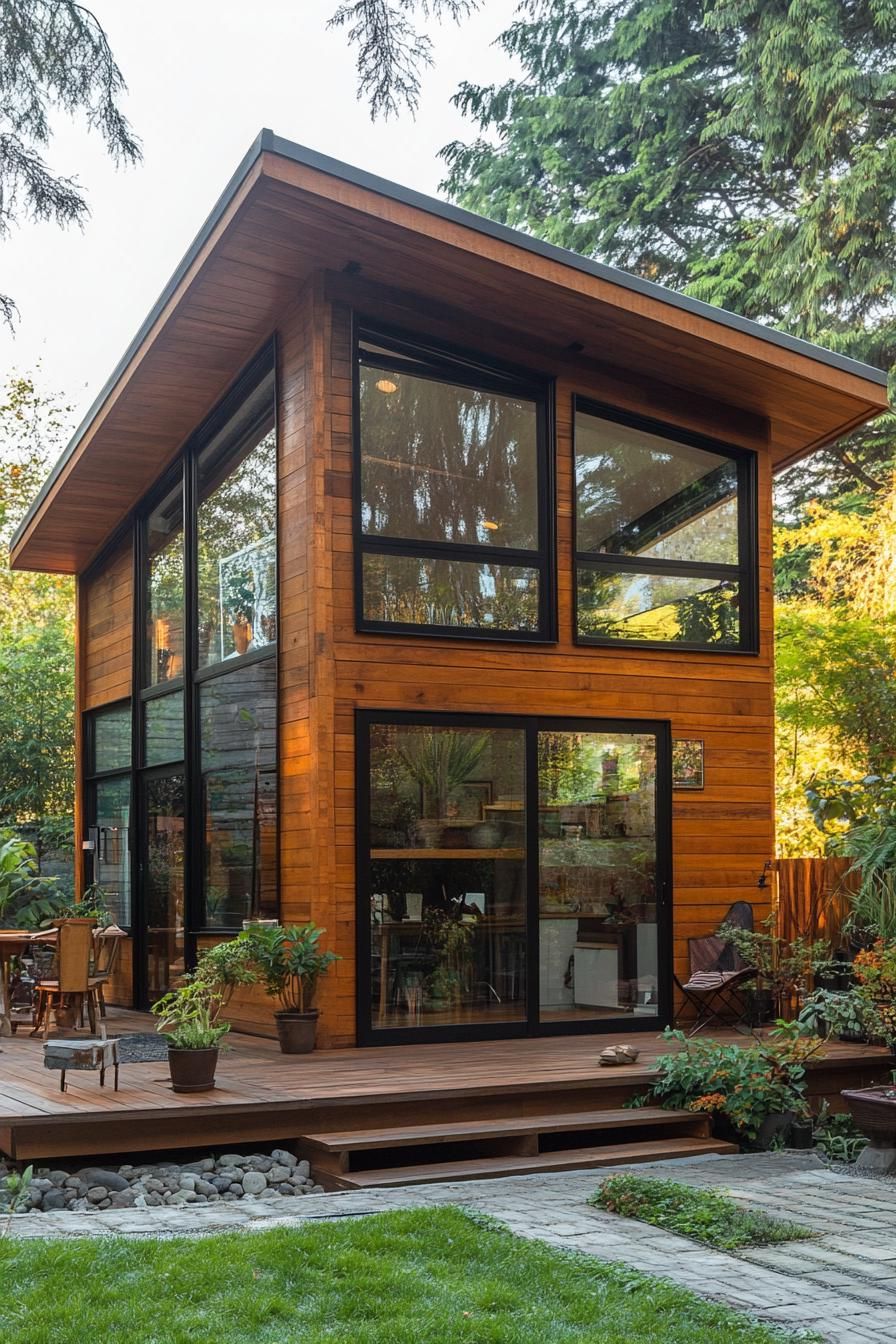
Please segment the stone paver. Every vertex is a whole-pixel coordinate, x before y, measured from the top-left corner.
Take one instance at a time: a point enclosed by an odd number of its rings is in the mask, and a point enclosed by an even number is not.
[[[812,1240],[727,1254],[703,1247],[684,1238],[588,1207],[586,1199],[610,1170],[532,1175],[493,1180],[304,1196],[299,1206],[250,1200],[177,1208],[110,1210],[92,1214],[55,1213],[22,1215],[0,1221],[0,1233],[16,1237],[107,1236],[158,1237],[297,1225],[311,1221],[362,1216],[394,1209],[453,1203],[500,1218],[516,1235],[632,1266],[791,1330],[813,1330],[833,1344],[892,1344],[896,1337],[896,1183],[871,1181],[828,1169],[811,1154],[765,1154],[656,1163],[635,1170],[705,1188],[723,1188],[745,1205],[805,1224],[817,1235]]]

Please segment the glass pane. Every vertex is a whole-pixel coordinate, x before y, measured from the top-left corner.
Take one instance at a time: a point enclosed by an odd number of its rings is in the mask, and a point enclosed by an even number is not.
[[[94,712],[93,717],[93,759],[89,766],[89,773],[101,773],[106,771],[131,768],[131,711],[130,704]]]
[[[156,685],[184,676],[184,576],[182,488],[179,484],[150,516],[147,523],[147,549],[148,561],[147,584],[146,680],[148,685]]]
[[[367,553],[363,556],[364,619],[406,624],[513,631],[537,631],[539,627],[539,575],[536,569],[507,565]]]
[[[580,635],[651,641],[678,642],[733,648],[738,646],[740,637],[739,586],[735,580],[693,576],[621,573],[589,568],[578,568],[578,631]]]
[[[276,513],[277,502],[276,437],[274,426],[274,378],[272,372],[199,455],[200,497],[197,520],[198,576],[198,651],[200,667],[235,658],[276,642],[277,632]]]
[[[656,903],[656,744],[653,735],[561,732],[541,732],[538,736],[540,985],[541,1021],[546,1022],[632,1015],[648,1017],[657,1016],[658,977]]]
[[[96,832],[96,848],[94,856],[94,879],[105,892],[109,909],[114,921],[125,928],[131,924],[131,885],[129,839],[129,828],[131,797],[131,777],[125,777],[98,781],[94,787],[94,812]]]
[[[396,370],[361,365],[360,380],[362,528],[367,535],[533,549],[538,547],[536,402],[455,385]]]
[[[370,887],[368,894],[371,928],[371,1018],[374,1028],[521,1020],[526,1014],[524,735],[522,730],[376,725],[371,728]]]
[[[737,465],[732,459],[581,412],[576,417],[577,544],[579,551],[734,565],[738,564]]]
[[[182,760],[184,756],[184,715],[183,692],[179,691],[146,702],[144,709],[145,737],[145,765],[152,766],[170,763]]]
[[[153,1001],[165,992],[184,973],[184,837],[185,791],[183,774],[155,777],[144,780],[146,821],[146,864],[145,885],[149,993]]]
[[[200,692],[201,743],[203,778],[205,924],[209,927],[238,927],[245,918],[277,916],[277,778],[276,755],[276,663],[272,659],[246,666],[204,684]]]

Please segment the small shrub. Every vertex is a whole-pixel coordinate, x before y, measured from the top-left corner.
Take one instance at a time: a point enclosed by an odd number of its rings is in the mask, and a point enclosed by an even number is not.
[[[0,1211],[7,1213],[15,1213],[25,1208],[33,1173],[33,1166],[28,1166],[22,1173],[12,1172],[0,1181]]]
[[[815,1145],[829,1161],[850,1165],[854,1164],[868,1143],[868,1139],[859,1132],[850,1113],[831,1113],[826,1104],[816,1120],[814,1132]]]
[[[808,1238],[813,1235],[810,1230],[797,1224],[783,1221],[766,1214],[743,1209],[727,1196],[718,1192],[697,1190],[678,1182],[622,1174],[608,1177],[589,1200],[590,1204],[620,1215],[639,1220],[722,1250],[728,1250]]]

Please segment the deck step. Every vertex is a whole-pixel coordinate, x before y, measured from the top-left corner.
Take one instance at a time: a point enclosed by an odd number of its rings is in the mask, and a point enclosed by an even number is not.
[[[649,1126],[674,1129],[686,1126],[698,1132],[705,1129],[706,1119],[692,1112],[651,1107],[606,1109],[597,1111],[537,1114],[521,1117],[461,1121],[398,1127],[360,1129],[303,1135],[300,1142],[308,1147],[325,1152],[351,1152],[503,1138],[525,1135],[602,1130]]]
[[[425,1183],[484,1179],[552,1171],[566,1171],[716,1154],[731,1154],[739,1151],[736,1145],[707,1138],[680,1137],[549,1152],[528,1156],[504,1156],[473,1158],[467,1160],[370,1170],[327,1175],[326,1181],[330,1188],[358,1188],[398,1186]]]

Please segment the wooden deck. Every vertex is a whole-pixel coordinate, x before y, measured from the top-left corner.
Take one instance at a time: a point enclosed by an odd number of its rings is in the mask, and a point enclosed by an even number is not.
[[[0,1153],[19,1159],[124,1154],[153,1150],[296,1140],[300,1135],[372,1126],[498,1118],[617,1107],[649,1083],[651,1063],[669,1047],[652,1032],[624,1036],[643,1051],[636,1067],[601,1069],[596,1060],[601,1047],[619,1037],[589,1036],[340,1050],[299,1057],[281,1056],[276,1041],[233,1033],[218,1068],[218,1085],[212,1093],[178,1096],[171,1091],[165,1063],[123,1064],[120,1090],[100,1089],[98,1074],[70,1074],[67,1093],[60,1093],[58,1075],[43,1070],[41,1041],[20,1031],[0,1044]],[[887,1080],[891,1063],[889,1052],[875,1047],[836,1044],[812,1067],[810,1091],[837,1098],[842,1087]],[[155,1018],[110,1008],[108,1034],[154,1030]]]

